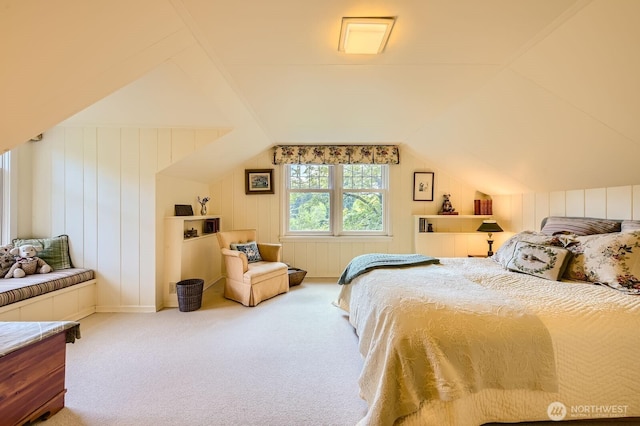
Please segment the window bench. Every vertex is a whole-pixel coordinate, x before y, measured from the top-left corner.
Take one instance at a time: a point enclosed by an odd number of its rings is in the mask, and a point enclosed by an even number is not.
[[[50,273],[29,275],[23,278],[0,279],[0,321],[75,321],[94,313],[96,309],[96,288],[97,282],[93,270],[77,268],[55,270]]]

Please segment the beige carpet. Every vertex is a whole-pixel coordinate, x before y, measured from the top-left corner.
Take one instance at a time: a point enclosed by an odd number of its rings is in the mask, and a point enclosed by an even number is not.
[[[205,291],[202,309],[191,312],[180,312],[176,307],[152,314],[94,314],[80,321],[82,338],[74,344],[67,344],[66,407],[41,425],[46,426],[95,425],[353,425],[366,413],[366,403],[359,398],[357,382],[362,363],[357,347],[357,338],[344,312],[330,304],[339,293],[339,286],[329,279],[322,282],[307,279],[289,292],[249,308],[223,298],[221,286],[217,285]]]

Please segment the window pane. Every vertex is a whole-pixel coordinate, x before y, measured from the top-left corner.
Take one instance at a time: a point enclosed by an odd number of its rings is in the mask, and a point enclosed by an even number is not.
[[[359,164],[357,165],[343,165],[343,187],[346,189],[378,189],[382,188],[382,165]]]
[[[294,231],[330,231],[330,198],[329,193],[323,192],[305,192],[303,193],[290,193],[289,202],[290,209],[289,216],[289,230]]]
[[[345,192],[343,195],[343,229],[346,231],[381,231],[383,228],[383,220],[382,193],[365,192],[351,193]]]
[[[330,187],[329,182],[329,165],[290,165],[290,189],[327,189]]]

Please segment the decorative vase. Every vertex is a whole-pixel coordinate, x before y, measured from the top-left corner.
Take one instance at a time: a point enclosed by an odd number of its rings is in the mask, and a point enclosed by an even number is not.
[[[207,209],[206,204],[201,204],[201,208],[200,212],[202,216],[206,215],[207,213]]]

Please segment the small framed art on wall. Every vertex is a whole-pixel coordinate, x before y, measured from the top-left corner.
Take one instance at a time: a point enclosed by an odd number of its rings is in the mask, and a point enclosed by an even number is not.
[[[414,177],[413,200],[416,201],[434,201],[434,172],[414,172]]]
[[[274,194],[273,179],[273,169],[245,169],[245,194]]]

